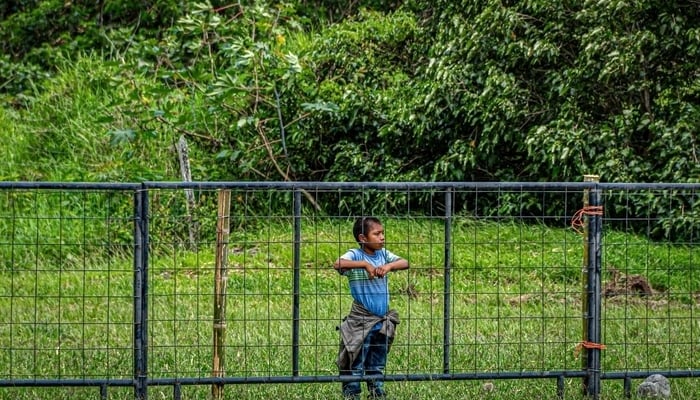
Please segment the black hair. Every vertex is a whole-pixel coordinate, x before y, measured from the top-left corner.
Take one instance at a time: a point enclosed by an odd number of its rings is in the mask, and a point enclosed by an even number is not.
[[[360,244],[359,234],[366,234],[370,229],[370,224],[375,224],[382,225],[379,219],[375,217],[360,217],[356,219],[356,220],[353,226],[353,234],[356,241]]]

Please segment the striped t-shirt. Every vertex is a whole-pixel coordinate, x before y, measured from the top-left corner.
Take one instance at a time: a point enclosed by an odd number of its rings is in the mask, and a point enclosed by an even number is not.
[[[370,280],[365,269],[361,268],[351,268],[342,273],[348,277],[350,290],[352,296],[354,300],[360,303],[369,311],[378,316],[383,316],[388,312],[389,302],[389,295],[387,275],[381,278],[377,277]],[[370,255],[359,249],[351,249],[340,257],[343,259],[354,261],[360,261],[365,260],[376,268],[400,259],[399,257],[385,249],[377,250],[374,255]]]

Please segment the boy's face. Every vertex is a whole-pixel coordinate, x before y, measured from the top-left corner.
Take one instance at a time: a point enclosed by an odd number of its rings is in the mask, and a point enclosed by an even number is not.
[[[370,222],[368,231],[363,234],[360,234],[359,237],[365,249],[373,252],[374,251],[382,249],[384,246],[385,239],[383,226],[381,224],[371,223]]]

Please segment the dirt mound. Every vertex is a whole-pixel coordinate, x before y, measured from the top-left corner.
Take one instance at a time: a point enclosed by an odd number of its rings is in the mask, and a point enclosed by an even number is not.
[[[614,268],[608,268],[611,275],[611,280],[605,284],[602,293],[603,297],[612,297],[620,295],[630,296],[628,295],[647,296],[654,294],[654,290],[645,277],[641,275],[626,275]]]

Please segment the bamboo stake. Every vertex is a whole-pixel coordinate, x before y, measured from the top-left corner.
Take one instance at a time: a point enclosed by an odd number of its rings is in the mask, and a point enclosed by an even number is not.
[[[218,192],[218,200],[217,232],[215,276],[213,334],[213,367],[212,371],[213,377],[223,377],[225,374],[225,344],[226,322],[226,307],[227,263],[230,217],[230,190],[225,189]],[[216,400],[223,399],[224,389],[224,385],[216,383],[212,385],[212,398]]]

